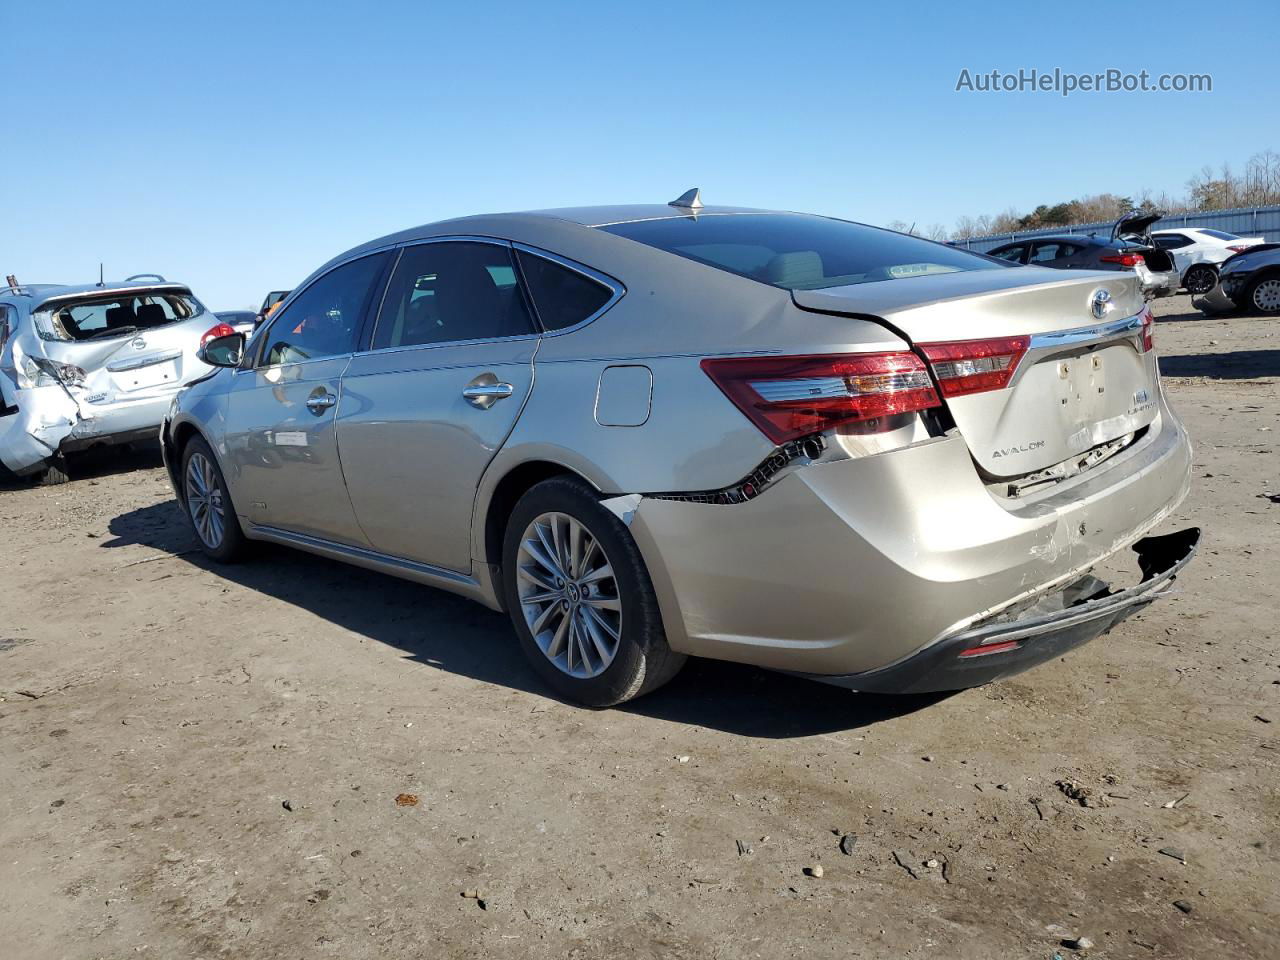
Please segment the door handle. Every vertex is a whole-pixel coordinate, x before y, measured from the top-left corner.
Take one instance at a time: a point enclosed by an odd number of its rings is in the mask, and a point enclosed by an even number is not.
[[[322,413],[323,411],[332,407],[337,403],[337,396],[326,392],[314,394],[307,399],[306,405],[311,412],[318,415]]]
[[[462,392],[462,396],[471,404],[481,409],[486,409],[499,400],[513,396],[514,388],[512,384],[504,382],[495,383],[476,384],[468,385]]]

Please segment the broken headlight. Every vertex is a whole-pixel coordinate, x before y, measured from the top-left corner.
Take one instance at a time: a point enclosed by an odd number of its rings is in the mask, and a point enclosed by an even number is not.
[[[67,387],[84,387],[86,372],[78,366],[57,362],[41,357],[28,356],[23,357],[19,370],[18,385],[21,389],[56,385],[60,384]]]

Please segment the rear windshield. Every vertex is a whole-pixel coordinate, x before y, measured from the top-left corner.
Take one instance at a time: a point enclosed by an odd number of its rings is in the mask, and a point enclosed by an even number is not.
[[[736,274],[789,290],[820,288],[974,270],[1003,269],[1010,264],[923,239],[857,223],[800,214],[714,214],[612,224],[600,229]]]
[[[134,295],[87,299],[57,308],[53,316],[55,329],[65,339],[81,341],[122,336],[199,316],[206,311],[203,305],[189,293],[151,291]]]
[[[1228,233],[1211,229],[1206,229],[1202,228],[1200,232],[1206,235],[1225,241],[1237,240],[1242,238],[1235,235]]]

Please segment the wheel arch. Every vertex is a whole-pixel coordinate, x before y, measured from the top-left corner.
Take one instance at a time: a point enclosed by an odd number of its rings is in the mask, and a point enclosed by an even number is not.
[[[477,493],[476,520],[473,524],[473,554],[478,562],[497,568],[501,562],[503,540],[506,530],[507,521],[520,498],[537,483],[559,476],[578,478],[597,493],[601,486],[588,477],[585,472],[558,460],[538,457],[507,464],[497,469],[492,465],[483,478],[480,489]]]

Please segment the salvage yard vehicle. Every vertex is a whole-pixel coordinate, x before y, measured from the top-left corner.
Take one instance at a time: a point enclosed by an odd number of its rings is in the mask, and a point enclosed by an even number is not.
[[[205,553],[217,561],[237,560],[251,540],[271,541],[452,591],[508,613],[534,670],[563,697],[596,707],[620,703],[670,680],[688,655],[751,663],[867,692],[959,690],[1029,668],[1099,636],[1164,593],[1199,543],[1198,529],[1150,536],[1187,493],[1191,460],[1186,432],[1164,399],[1153,348],[1153,319],[1134,273],[1018,268],[925,239],[827,217],[703,205],[694,190],[669,204],[580,208],[470,217],[422,226],[355,247],[314,272],[248,343],[237,333],[209,340],[203,356],[224,369],[176,395],[161,434],[174,492]],[[1132,545],[1142,577],[1114,589],[1089,571]]]
[[[140,275],[123,282],[82,285],[20,285],[11,277],[8,288],[0,287],[0,465],[15,473],[49,484],[68,480],[66,454],[94,446],[153,440],[173,396],[186,382],[211,370],[197,358],[200,337],[212,319],[187,286],[153,275]]]
[[[1172,296],[1182,283],[1172,256],[1155,243],[1147,231],[1151,223],[1161,218],[1161,214],[1135,211],[1117,221],[1106,240],[1091,234],[1068,234],[1034,237],[1001,245],[987,252],[991,256],[1017,263],[1060,269],[1110,270],[1131,272],[1138,277],[1143,294],[1149,298]]]
[[[1280,244],[1266,243],[1253,246],[1227,259],[1220,267],[1221,289],[1224,296],[1239,309],[1250,310],[1269,315],[1280,314]]]
[[[1186,227],[1153,231],[1151,236],[1155,244],[1172,255],[1183,287],[1190,294],[1198,296],[1209,293],[1218,284],[1218,271],[1222,262],[1233,255],[1265,242],[1263,237],[1244,238],[1214,229]]]

